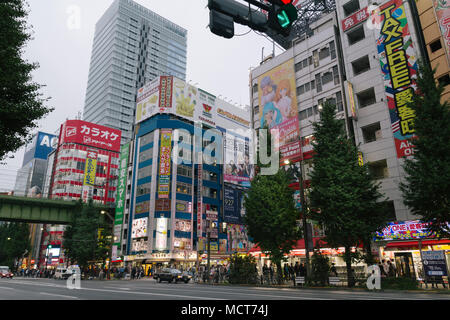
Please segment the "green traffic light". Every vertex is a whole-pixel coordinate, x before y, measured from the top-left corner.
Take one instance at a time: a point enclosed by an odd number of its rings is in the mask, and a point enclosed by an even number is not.
[[[279,22],[281,27],[284,28],[288,27],[290,24],[291,23],[287,14],[283,9],[281,12],[277,14],[278,22]]]

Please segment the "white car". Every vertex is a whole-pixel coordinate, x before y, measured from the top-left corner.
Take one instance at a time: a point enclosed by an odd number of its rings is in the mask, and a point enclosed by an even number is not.
[[[67,279],[67,277],[65,276],[67,269],[64,267],[57,267],[56,271],[55,272],[54,278],[57,279]]]

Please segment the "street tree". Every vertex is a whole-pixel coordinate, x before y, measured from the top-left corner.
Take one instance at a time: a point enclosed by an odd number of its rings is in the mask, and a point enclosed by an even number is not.
[[[15,270],[17,266],[14,262],[21,259],[30,251],[31,247],[30,240],[29,225],[25,223],[10,222],[0,225],[0,265],[5,265],[9,266],[13,270]]]
[[[271,260],[277,267],[278,279],[280,282],[281,264],[285,255],[289,254],[297,240],[301,237],[301,232],[297,224],[299,217],[299,213],[295,206],[294,199],[294,190],[289,187],[291,178],[283,168],[279,168],[274,175],[265,175],[259,174],[255,176],[251,183],[251,187],[245,197],[244,204],[246,210],[245,221],[247,228],[248,235],[253,238],[255,243],[260,247],[262,251],[267,253]],[[271,136],[269,132],[260,142],[271,141]],[[260,172],[264,166],[259,161],[260,157],[258,155],[258,167]],[[272,148],[268,148],[270,153]]]
[[[65,253],[72,263],[76,263],[80,266],[81,270],[85,270],[93,262],[104,262],[109,254],[111,246],[111,227],[100,213],[98,208],[94,207],[91,199],[87,204],[80,204],[80,213],[74,217],[73,221],[66,229],[64,233],[63,246],[65,249]]]
[[[385,206],[381,201],[383,197],[379,190],[379,185],[372,180],[367,168],[367,164],[361,166],[358,162],[358,150],[354,143],[347,137],[343,121],[336,118],[336,106],[326,102],[320,114],[320,121],[313,123],[315,142],[314,141],[313,169],[310,179],[311,183],[310,200],[311,210],[310,214],[312,219],[318,222],[325,230],[325,240],[332,248],[345,247],[344,257],[350,287],[354,285],[354,281],[352,273],[352,262],[356,256],[351,253],[351,247],[356,247],[362,243],[369,244],[376,231],[380,231],[385,226],[389,219]]]
[[[32,81],[32,72],[38,68],[38,64],[25,61],[22,56],[25,45],[31,38],[30,31],[27,25],[27,17],[26,4],[24,0],[9,0],[0,2],[0,108],[0,150],[0,160],[4,159],[8,152],[13,152],[17,150],[27,142],[31,136],[31,130],[37,127],[37,121],[54,110],[44,105],[48,98],[44,99],[39,91],[43,87]]]
[[[442,101],[441,95],[444,90],[444,84],[438,84],[434,79],[435,70],[426,64],[421,64],[417,84],[418,88],[411,101],[407,106],[413,110],[415,115],[414,125],[415,135],[411,142],[414,146],[414,154],[410,157],[406,158],[404,163],[405,179],[400,185],[405,205],[411,209],[412,213],[420,217],[422,221],[431,222],[428,230],[435,233],[441,237],[450,237],[450,183],[450,125],[450,106],[448,101]]]

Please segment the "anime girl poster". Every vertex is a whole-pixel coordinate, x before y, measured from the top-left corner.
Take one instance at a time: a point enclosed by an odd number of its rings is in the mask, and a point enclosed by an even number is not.
[[[298,114],[298,107],[296,93],[294,62],[292,58],[284,63],[261,75],[258,80],[258,92],[260,112],[260,128],[266,127],[270,129],[279,131],[279,137],[280,161],[301,159],[302,155],[300,141],[300,134]]]

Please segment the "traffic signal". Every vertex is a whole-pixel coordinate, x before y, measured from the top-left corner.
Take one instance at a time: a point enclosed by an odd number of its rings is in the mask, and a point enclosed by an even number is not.
[[[293,22],[295,22],[298,18],[297,9],[292,3],[293,0],[268,0],[272,3],[272,7],[269,13],[268,21],[271,28],[275,29],[279,33],[285,36],[289,36]]]

